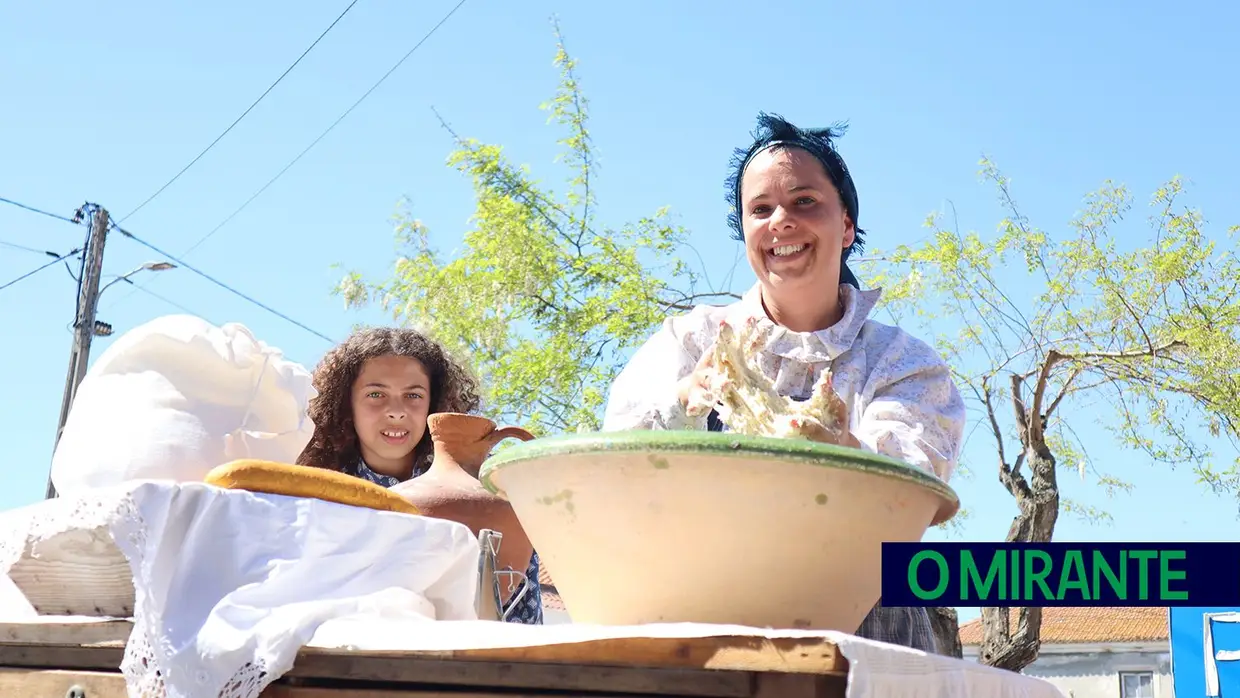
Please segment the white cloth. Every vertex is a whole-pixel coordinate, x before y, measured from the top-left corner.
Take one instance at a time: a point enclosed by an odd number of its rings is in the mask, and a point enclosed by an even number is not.
[[[604,431],[638,429],[705,429],[706,417],[688,418],[676,395],[677,381],[690,374],[703,354],[714,344],[722,320],[738,328],[744,320],[757,319],[760,331],[771,330],[758,358],[759,366],[782,396],[806,398],[823,370],[829,367],[833,375],[833,387],[850,409],[850,429],[865,449],[904,461],[946,481],[951,477],[959,457],[966,417],[965,406],[944,361],[931,346],[896,327],[875,322],[868,317],[880,297],[881,290],[859,291],[847,284],[839,287],[844,314],[835,326],[815,332],[796,332],[774,324],[763,307],[757,284],[739,301],[727,306],[697,306],[688,314],[671,317],[635,354],[611,386],[603,427]]]
[[[246,327],[231,322],[219,328],[195,316],[171,315],[152,320],[119,336],[90,368],[79,388],[52,461],[51,480],[62,496],[132,480],[153,479],[200,482],[211,468],[238,458],[252,458],[293,463],[312,436],[313,426],[306,414],[309,400],[316,395],[308,369],[285,358],[280,350],[258,340]]]
[[[831,637],[849,662],[847,698],[1067,698],[1062,691],[1045,680],[971,662],[836,633]]]
[[[408,626],[433,620],[476,620],[475,601],[478,576],[478,542],[466,526],[444,520],[365,509],[316,500],[224,490],[199,483],[146,483],[133,483],[34,505],[0,515],[0,572],[7,571],[30,542],[72,529],[106,527],[130,564],[135,586],[134,626],[122,665],[130,696],[146,698],[251,698],[291,668],[297,653],[324,621],[356,615],[404,620]]]

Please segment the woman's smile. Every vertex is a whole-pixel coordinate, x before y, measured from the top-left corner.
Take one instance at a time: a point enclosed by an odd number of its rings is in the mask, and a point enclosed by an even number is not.
[[[798,243],[780,243],[768,248],[766,252],[766,266],[770,271],[775,272],[782,270],[790,270],[802,267],[810,257],[814,246],[808,242]]]
[[[801,244],[795,245],[781,245],[772,249],[771,252],[774,256],[782,258],[791,256],[804,250],[807,245]]]

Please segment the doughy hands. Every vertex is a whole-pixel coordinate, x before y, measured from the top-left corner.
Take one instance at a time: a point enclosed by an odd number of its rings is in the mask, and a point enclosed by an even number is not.
[[[815,397],[808,401],[816,407],[821,406],[823,418],[819,420],[799,415],[789,417],[790,430],[808,439],[824,443],[860,448],[860,443],[849,429],[850,419],[848,406],[833,388],[832,376],[828,369],[815,386]],[[812,415],[815,410],[806,410]]]
[[[677,395],[688,416],[695,417],[708,413],[717,403],[717,390],[721,377],[716,369],[715,356],[715,345],[712,344],[698,361],[693,371],[678,382]]]
[[[849,408],[834,390],[829,369],[823,372],[807,401],[799,402],[779,395],[754,360],[766,337],[758,330],[756,319],[751,319],[737,332],[725,322],[721,324],[718,339],[699,360],[693,371],[678,383],[678,396],[688,415],[695,418],[716,409],[721,419],[733,431],[750,435],[805,439],[831,444],[859,447],[861,443],[849,432]]]

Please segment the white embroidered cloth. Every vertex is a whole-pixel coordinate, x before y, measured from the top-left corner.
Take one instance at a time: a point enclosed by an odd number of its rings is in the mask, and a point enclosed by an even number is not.
[[[134,624],[122,665],[130,696],[145,698],[253,698],[291,668],[296,655],[324,621],[358,615],[404,621],[405,628],[434,620],[477,620],[474,604],[478,575],[478,542],[466,526],[437,519],[364,509],[315,500],[223,490],[200,483],[145,482],[128,484],[0,513],[0,574],[6,574],[28,545],[69,530],[107,527],[131,566],[135,590]]]
[[[744,320],[757,319],[761,331],[771,331],[757,361],[780,395],[805,399],[825,367],[833,372],[833,387],[850,409],[850,429],[865,449],[909,463],[949,481],[959,457],[966,417],[965,406],[943,359],[928,344],[897,328],[868,319],[881,294],[881,290],[860,291],[846,284],[839,288],[845,314],[832,328],[814,332],[796,332],[774,324],[763,309],[757,284],[739,301],[727,306],[697,306],[688,314],[671,317],[635,354],[611,386],[603,430],[656,429],[705,429],[706,417],[689,418],[676,396],[677,381],[690,374],[703,354],[713,345],[722,320],[739,327]]]

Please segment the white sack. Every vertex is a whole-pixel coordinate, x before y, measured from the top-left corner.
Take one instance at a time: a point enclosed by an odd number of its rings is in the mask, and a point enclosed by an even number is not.
[[[240,458],[253,458],[293,463],[312,436],[313,426],[306,414],[308,402],[315,394],[308,369],[284,358],[281,351],[256,339],[248,329],[234,322],[218,327],[191,315],[172,315],[157,318],[118,337],[91,367],[80,386],[53,459],[51,476],[58,493],[69,494],[139,479],[200,481],[212,467]]]

